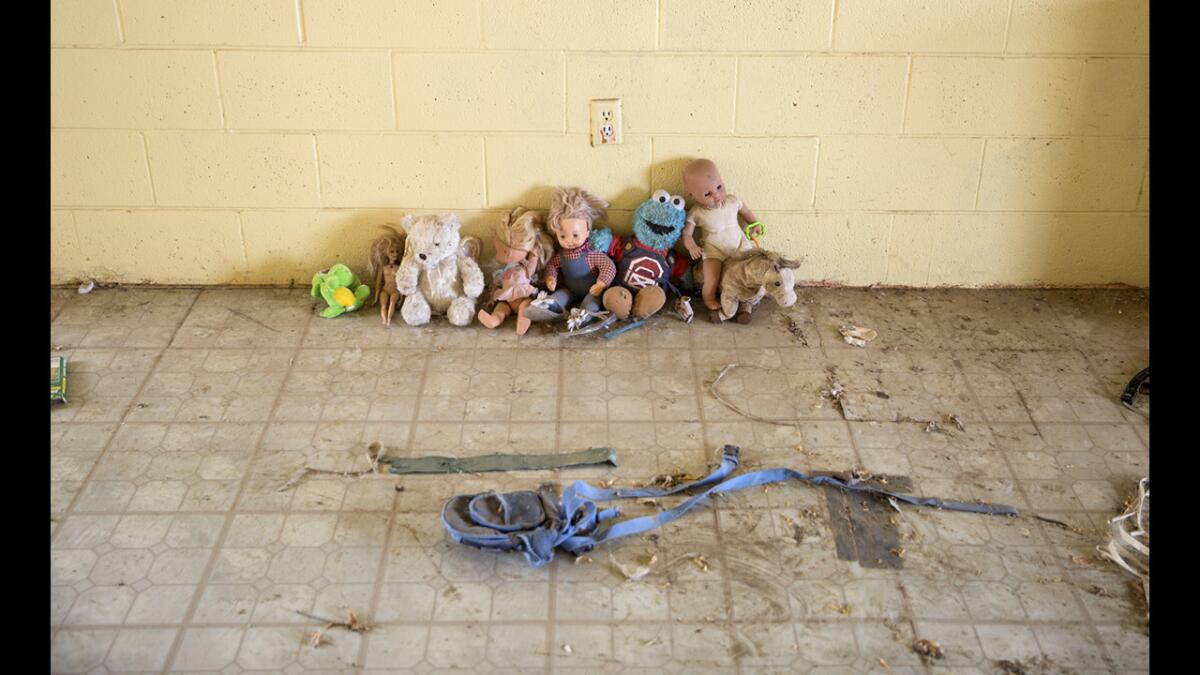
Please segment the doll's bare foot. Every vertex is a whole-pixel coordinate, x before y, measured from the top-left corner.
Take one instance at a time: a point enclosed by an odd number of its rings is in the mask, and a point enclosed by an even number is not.
[[[516,334],[520,336],[525,335],[531,326],[531,320],[525,316],[525,309],[527,305],[520,307],[517,313],[516,324]]]
[[[494,329],[498,327],[502,321],[486,311],[481,309],[477,315],[479,322],[486,327],[490,329]]]

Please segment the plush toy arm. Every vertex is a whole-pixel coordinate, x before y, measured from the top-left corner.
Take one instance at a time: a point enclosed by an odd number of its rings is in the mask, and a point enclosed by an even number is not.
[[[397,289],[400,294],[406,296],[416,295],[418,290],[418,281],[420,268],[412,259],[405,259],[401,264],[397,272]]]
[[[477,298],[482,294],[484,287],[484,280],[482,272],[478,264],[473,258],[462,256],[457,260],[459,274],[462,280],[465,295],[472,299]]]

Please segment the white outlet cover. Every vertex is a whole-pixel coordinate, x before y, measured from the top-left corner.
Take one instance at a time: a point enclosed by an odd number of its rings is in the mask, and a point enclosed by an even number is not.
[[[610,98],[608,99],[592,99],[590,103],[590,127],[591,145],[595,147],[605,145],[621,144],[623,142],[622,125],[621,98]]]

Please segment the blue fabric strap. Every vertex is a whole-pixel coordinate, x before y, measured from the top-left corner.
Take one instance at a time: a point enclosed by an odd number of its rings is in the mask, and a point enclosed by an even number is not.
[[[456,541],[485,548],[521,551],[532,566],[539,567],[550,561],[556,547],[578,555],[606,541],[647,532],[679,518],[714,495],[729,493],[751,487],[793,479],[816,485],[826,485],[849,491],[873,494],[914,505],[982,514],[1015,516],[1019,513],[1011,506],[951,501],[893,493],[855,480],[846,481],[830,476],[813,476],[787,468],[776,468],[750,472],[726,479],[738,465],[740,451],[737,446],[726,445],[720,465],[706,477],[670,488],[599,488],[579,480],[565,488],[557,505],[552,502],[552,494],[521,492],[504,495],[490,493],[454,497],[443,506],[442,523]],[[599,509],[595,502],[642,497],[657,498],[700,488],[709,488],[673,508],[651,515],[605,525],[620,513],[617,508]]]

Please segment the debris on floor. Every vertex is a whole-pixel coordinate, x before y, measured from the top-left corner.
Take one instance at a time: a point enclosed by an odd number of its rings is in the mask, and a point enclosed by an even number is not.
[[[310,473],[333,475],[345,478],[356,478],[367,475],[378,473],[380,459],[385,450],[384,445],[377,440],[367,446],[366,457],[370,468],[358,471],[340,471],[304,466],[291,476],[276,492],[283,492],[297,485]]]
[[[90,280],[86,282],[81,284],[77,289],[79,294],[87,294],[93,291],[95,287],[95,282]]]
[[[739,367],[738,363],[732,363],[727,365],[719,372],[717,376],[709,385],[709,391],[711,395],[726,407],[739,414],[750,419],[766,423],[785,426],[797,426],[801,420],[786,420],[766,418],[744,410],[736,406],[727,399],[718,391],[717,386],[726,374]]]
[[[784,313],[780,313],[778,316],[781,322],[785,327],[803,346],[808,347],[809,344],[802,328],[790,314]]]
[[[307,618],[319,621],[325,624],[322,628],[312,633],[306,634],[306,642],[315,648],[330,641],[325,638],[324,633],[333,627],[342,628],[353,632],[362,633],[368,632],[374,627],[370,624],[363,621],[352,611],[347,609],[347,618],[343,621],[334,620],[297,610],[292,611]]]
[[[501,493],[493,491],[452,496],[443,504],[440,522],[454,541],[477,548],[520,552],[535,569],[552,561],[557,548],[575,554],[588,551],[612,539],[648,532],[684,516],[697,505],[710,503],[714,497],[753,487],[796,480],[816,486],[836,486],[847,499],[858,500],[864,511],[870,511],[866,501],[890,497],[910,505],[997,516],[1016,516],[1020,513],[1011,506],[978,502],[962,502],[890,492],[860,479],[870,475],[858,469],[850,480],[827,474],[810,475],[784,467],[757,470],[730,477],[741,461],[741,448],[727,443],[723,448],[721,464],[706,477],[668,489],[649,488],[616,490],[599,488],[579,479],[557,494],[553,484],[543,484],[538,490]],[[597,503],[629,498],[663,497],[702,487],[707,488],[674,508],[653,514],[610,523],[621,512],[614,508],[602,508]],[[882,517],[882,511],[871,511],[869,518]],[[894,540],[883,551],[899,545]],[[877,564],[884,565],[881,556]]]
[[[922,638],[914,640],[911,646],[913,652],[919,655],[924,664],[929,665],[933,660],[937,660],[943,658],[944,654],[942,649],[938,643],[932,640]]]
[[[1149,396],[1150,392],[1149,380],[1150,378],[1150,369],[1147,367],[1135,375],[1128,384],[1120,397],[1121,404],[1128,409],[1143,415],[1147,415],[1147,413],[1135,405],[1138,399],[1141,395]]]
[[[834,611],[843,616],[849,616],[851,612],[851,607],[849,604],[841,603],[829,603],[825,607]]]
[[[66,403],[67,366],[65,358],[61,356],[50,356],[50,400]]]
[[[637,581],[643,578],[649,574],[658,560],[657,554],[651,554],[644,564],[620,564],[610,552],[610,559],[612,563],[623,576],[628,580],[633,581]]]
[[[845,343],[852,346],[865,347],[867,343],[875,339],[879,334],[873,329],[849,325],[844,325],[839,328],[839,332],[842,336]]]
[[[1132,498],[1125,504],[1126,512],[1109,520],[1111,536],[1106,545],[1096,547],[1101,556],[1115,563],[1123,569],[1141,580],[1144,594],[1147,604],[1146,610],[1148,619],[1149,578],[1150,566],[1149,535],[1149,478],[1144,476],[1138,483],[1136,498]]]

